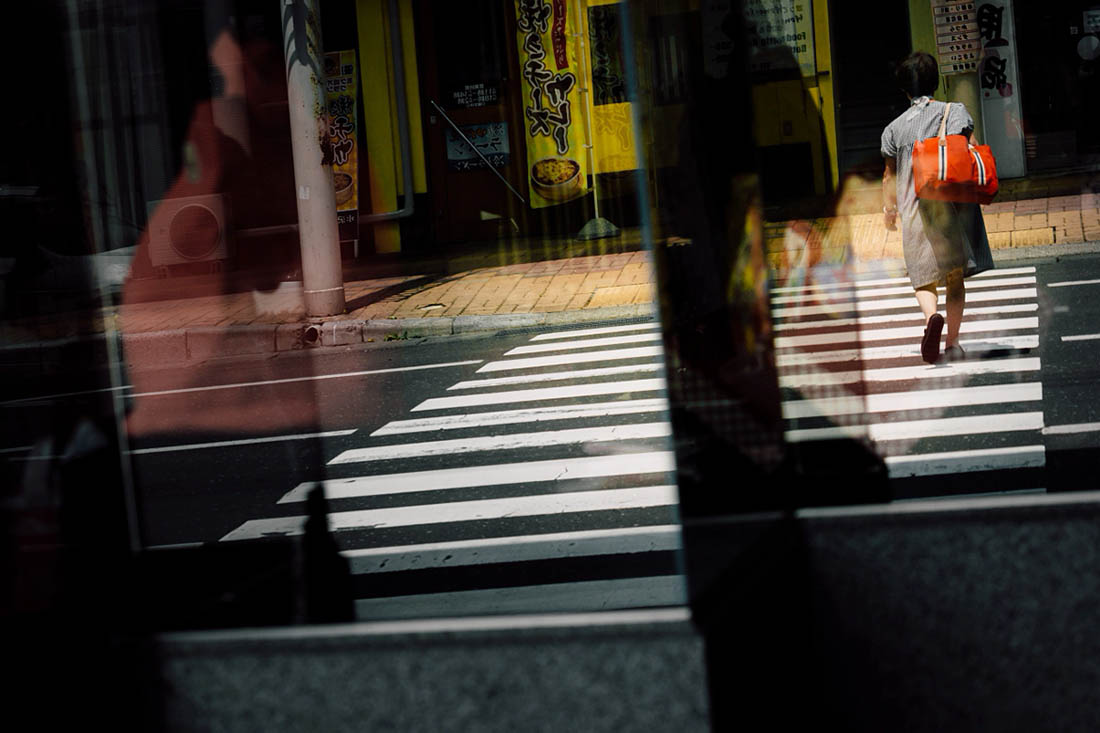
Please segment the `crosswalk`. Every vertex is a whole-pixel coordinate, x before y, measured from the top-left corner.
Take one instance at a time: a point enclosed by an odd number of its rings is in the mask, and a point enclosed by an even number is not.
[[[983,491],[1041,491],[1045,462],[1038,304],[1035,267],[1018,267],[990,271],[966,280],[967,305],[959,339],[968,356],[964,361],[927,365],[920,359],[919,342],[925,328],[907,277],[890,277],[816,285],[798,284],[773,289],[772,307],[786,441],[791,445],[846,439],[859,441],[885,461],[893,499],[912,499]],[[944,312],[944,293],[940,290],[940,312]]]
[[[654,322],[540,332],[415,406],[329,458],[323,487],[330,504],[329,524],[353,569],[359,618],[374,619],[681,605],[685,600],[677,490],[660,331]],[[1045,461],[1038,309],[1034,267],[994,270],[967,281],[968,306],[960,340],[969,358],[948,364],[926,365],[918,354],[923,322],[906,278],[878,278],[849,283],[773,287],[772,313],[786,442],[794,450],[856,440],[884,461],[895,501],[953,494],[1042,490]],[[315,482],[288,487],[269,517],[247,520],[221,539],[227,542],[303,532],[305,501]]]
[[[361,445],[343,450],[329,460],[324,492],[330,503],[329,524],[355,574],[359,618],[368,619],[562,610],[566,611],[682,605],[685,591],[679,564],[681,540],[660,331],[654,322],[542,332],[449,387],[444,395],[425,397],[404,416],[381,425]],[[276,516],[246,521],[221,539],[228,542],[303,532],[304,515],[273,512]],[[303,508],[314,481],[293,487],[278,500],[279,509]]]

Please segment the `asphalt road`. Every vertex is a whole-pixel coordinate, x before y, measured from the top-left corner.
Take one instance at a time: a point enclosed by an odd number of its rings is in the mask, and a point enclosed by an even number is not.
[[[354,567],[360,612],[365,618],[674,604],[683,601],[677,519],[660,348],[653,325],[635,322],[367,344],[360,347],[213,360],[195,367],[145,370],[119,393],[130,407],[129,444],[147,546],[224,542],[301,532],[305,492],[323,481],[335,534]],[[1100,255],[999,264],[997,270],[968,281],[968,309],[962,336],[966,361],[929,367],[915,353],[922,325],[904,278],[883,272],[850,284],[816,283],[779,286],[772,295],[787,438],[798,447],[846,436],[868,441],[888,464],[894,500],[1096,489],[1100,417],[1094,396],[1100,362]],[[57,391],[56,381],[29,378],[5,389],[5,456],[26,459],[27,437],[11,427],[40,425],[43,402],[24,399]],[[65,393],[93,387],[75,371]]]

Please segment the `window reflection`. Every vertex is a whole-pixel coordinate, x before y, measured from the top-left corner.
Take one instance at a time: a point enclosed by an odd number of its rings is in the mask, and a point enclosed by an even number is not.
[[[997,157],[1002,192],[981,210],[997,267],[968,281],[962,362],[926,364],[919,358],[922,325],[898,234],[883,224],[881,130],[907,108],[888,70],[912,48],[933,49],[942,30],[931,8],[892,7],[873,38],[840,3],[548,0],[263,2],[259,0],[51,2],[18,11],[29,32],[16,40],[37,71],[12,79],[29,115],[8,119],[2,180],[5,370],[3,445],[13,572],[8,607],[39,611],[77,575],[43,559],[59,548],[137,553],[137,572],[163,581],[147,610],[165,627],[678,605],[686,602],[682,530],[723,517],[820,507],[1089,488],[1095,417],[1091,412],[1088,290],[1099,277],[1087,252],[1068,264],[1023,259],[1030,247],[1082,245],[1097,238],[1096,138],[1087,122],[1095,59],[1083,37],[1086,8],[1039,9],[998,0],[962,34],[982,49],[977,67],[944,59],[939,97],[964,102]],[[98,494],[80,493],[91,470],[104,477]],[[338,291],[344,305],[326,313],[315,304]],[[1066,54],[1041,52],[1053,33]]]

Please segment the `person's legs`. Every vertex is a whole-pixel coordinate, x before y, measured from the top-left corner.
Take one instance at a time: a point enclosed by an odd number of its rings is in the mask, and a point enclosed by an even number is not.
[[[957,344],[962,319],[965,305],[965,290],[962,267],[948,273],[946,277],[946,324],[947,328],[946,341],[946,346],[951,347]]]
[[[935,282],[916,289],[915,294],[925,318],[926,327],[921,343],[921,352],[923,360],[929,363],[936,363],[940,357],[940,340],[945,318],[937,313],[938,297]]]
[[[937,312],[938,304],[938,297],[937,288],[935,283],[931,283],[915,290],[915,294],[924,317],[926,325],[930,317]]]

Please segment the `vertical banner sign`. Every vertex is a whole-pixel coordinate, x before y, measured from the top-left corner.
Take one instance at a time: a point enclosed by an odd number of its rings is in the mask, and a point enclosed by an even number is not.
[[[626,75],[624,67],[624,48],[623,9],[621,3],[604,0],[588,0],[587,20],[592,97],[590,111],[592,116],[593,146],[593,169],[600,174],[631,170],[638,168],[633,123],[633,112],[627,91]],[[583,7],[583,1],[575,4]]]
[[[985,138],[984,142],[990,145],[996,159],[998,176],[1002,178],[1020,177],[1026,174],[1025,142],[1019,97],[1012,0],[992,0],[978,5],[977,17],[982,45],[982,56],[979,69],[979,78],[982,96],[982,113]]]
[[[953,0],[931,0],[937,48],[937,57],[940,73],[946,75],[976,72],[981,54],[981,45],[978,21],[977,2],[960,2]]]
[[[332,149],[334,186],[340,241],[358,240],[358,207],[357,80],[354,50],[325,53],[326,97],[329,119],[329,136]]]
[[[515,0],[520,68],[522,79],[528,169],[531,208],[552,206],[581,196],[587,191],[587,151],[584,146],[584,107],[579,88],[578,38],[580,19],[568,11],[570,0]]]

